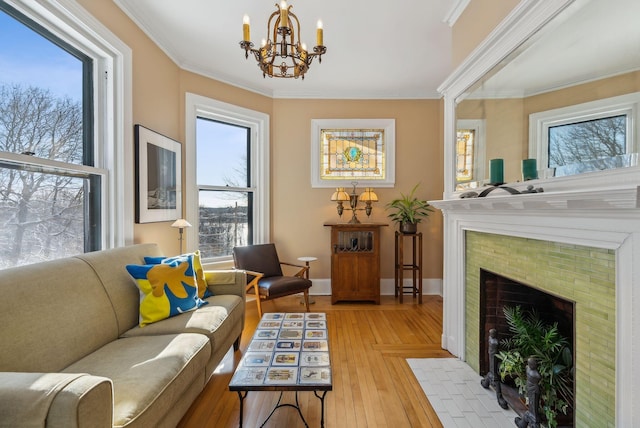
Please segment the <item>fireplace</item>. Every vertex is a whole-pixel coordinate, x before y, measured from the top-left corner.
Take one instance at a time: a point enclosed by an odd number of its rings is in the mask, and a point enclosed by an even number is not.
[[[488,373],[489,369],[488,342],[490,329],[495,329],[498,334],[497,338],[501,341],[512,336],[503,308],[520,306],[524,313],[537,313],[539,319],[548,325],[557,324],[560,335],[568,339],[570,350],[574,349],[574,302],[520,282],[484,269],[480,269],[480,297],[479,320],[480,331],[479,350],[479,358],[480,374]],[[526,409],[519,399],[517,389],[514,384],[503,385],[503,395],[511,407],[521,415]],[[562,427],[573,426],[573,410],[574,404],[572,401],[568,415],[558,415]]]
[[[480,303],[479,324],[480,328],[479,353],[479,358],[481,373],[486,373],[489,368],[487,343],[490,329],[496,329],[499,341],[510,337],[509,328],[503,312],[504,306],[511,307],[519,306],[526,312],[536,311],[544,322],[551,325],[557,323],[560,334],[570,340],[570,349],[574,349],[574,302],[481,268],[480,277]]]
[[[575,426],[640,426],[640,407],[636,400],[640,387],[640,258],[640,192],[639,169],[633,180],[618,175],[619,171],[613,172],[606,183],[596,183],[576,189],[572,178],[545,182],[544,193],[430,201],[431,205],[442,210],[444,218],[443,327],[442,347],[464,361],[480,375],[480,276],[481,268],[574,302]]]

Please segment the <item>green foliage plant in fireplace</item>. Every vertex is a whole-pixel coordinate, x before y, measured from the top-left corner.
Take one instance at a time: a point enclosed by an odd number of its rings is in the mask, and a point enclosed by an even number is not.
[[[541,376],[540,385],[540,406],[546,420],[544,425],[550,428],[558,427],[558,414],[567,414],[571,407],[574,399],[573,388],[574,371],[572,353],[568,339],[559,332],[557,323],[549,324],[543,321],[535,311],[531,312],[523,310],[521,306],[510,307],[504,306],[503,311],[512,334],[511,338],[501,341],[502,351],[496,356],[501,362],[499,371],[502,380],[513,379],[521,395],[525,396],[527,383],[526,370],[526,361],[531,356],[537,360],[538,365],[537,369]]]

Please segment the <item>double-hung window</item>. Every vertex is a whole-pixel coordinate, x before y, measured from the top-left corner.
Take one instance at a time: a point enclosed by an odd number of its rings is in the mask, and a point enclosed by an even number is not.
[[[195,168],[187,168],[186,180],[187,186],[187,219],[194,227],[187,230],[187,247],[200,250],[204,259],[211,261],[230,260],[233,247],[268,241],[268,115],[187,93],[187,165],[195,165]]]
[[[59,10],[58,5],[0,1],[0,269],[68,256],[124,243],[123,221],[125,205],[111,200],[123,181],[115,167],[115,159],[123,159],[124,145],[115,148],[114,128],[106,130],[104,124],[110,122],[122,130],[122,120],[113,120],[123,106],[114,104],[114,67],[122,66],[124,62],[115,49],[103,49],[95,33],[90,35],[69,26],[89,16],[78,7]]]

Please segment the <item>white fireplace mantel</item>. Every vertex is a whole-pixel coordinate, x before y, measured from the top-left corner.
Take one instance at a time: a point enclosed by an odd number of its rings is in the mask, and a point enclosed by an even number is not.
[[[640,406],[634,406],[634,399],[640,392],[640,194],[640,185],[615,188],[602,188],[594,190],[567,190],[515,195],[498,190],[491,192],[487,197],[430,201],[431,205],[442,210],[444,221],[443,323],[442,347],[463,360],[465,355],[465,231],[473,231],[609,249],[616,253],[616,427],[640,426]]]
[[[512,195],[502,189],[497,188],[485,197],[478,197],[437,201],[431,201],[432,205],[442,210],[448,211],[471,210],[475,212],[501,210],[505,211],[520,210],[551,210],[555,211],[576,210],[580,211],[585,210],[622,210],[639,208],[638,203],[639,186],[620,189],[609,189],[586,191],[568,191],[533,193],[528,193]]]

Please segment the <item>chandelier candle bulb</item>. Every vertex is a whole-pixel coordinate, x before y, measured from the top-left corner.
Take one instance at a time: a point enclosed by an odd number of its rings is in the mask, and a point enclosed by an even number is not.
[[[323,25],[321,20],[318,20],[317,25],[317,43],[315,43],[319,46],[323,46]]]
[[[246,43],[250,41],[250,20],[248,16],[249,15],[244,15],[243,20],[243,39]]]
[[[287,27],[289,26],[288,21],[288,8],[286,3],[287,2],[283,0],[280,4],[281,13],[280,14],[280,27]]]

